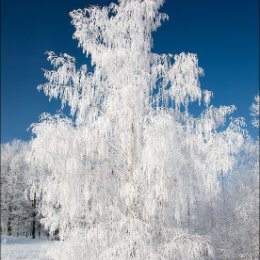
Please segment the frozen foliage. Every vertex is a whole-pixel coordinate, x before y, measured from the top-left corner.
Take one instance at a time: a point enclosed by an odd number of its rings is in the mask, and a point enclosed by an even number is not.
[[[3,144],[1,146],[1,226],[2,234],[8,235],[25,236],[31,236],[34,238],[42,234],[42,228],[39,222],[40,217],[37,213],[37,204],[40,202],[36,199],[35,192],[31,194],[30,178],[32,180],[32,176],[30,173],[30,169],[28,161],[28,156],[31,149],[30,143],[17,140],[13,140],[12,142]],[[37,178],[35,178],[33,183],[37,183]]]
[[[216,259],[258,259],[259,255],[259,171],[259,145],[258,141],[254,141],[250,138],[247,138],[243,146],[243,150],[237,158],[237,162],[233,170],[230,180],[224,180],[222,184],[222,192],[215,202],[214,211],[215,224],[212,235],[213,242],[214,246],[217,250],[216,255]]]
[[[70,12],[75,30],[74,36],[85,53],[91,57],[93,73],[84,65],[77,70],[74,58],[66,54],[58,56],[53,52],[48,52],[48,58],[54,69],[43,73],[48,81],[37,88],[50,98],[61,99],[61,108],[68,106],[70,110],[70,117],[59,113],[52,115],[46,113],[41,116],[40,122],[33,124],[32,129],[34,136],[30,157],[30,166],[32,170],[32,178],[39,176],[38,182],[32,186],[43,201],[40,210],[44,218],[42,222],[51,233],[58,233],[61,241],[50,250],[50,256],[55,259],[209,259],[215,255],[207,232],[198,232],[192,225],[196,220],[196,209],[212,202],[219,190],[219,176],[224,176],[232,170],[236,157],[244,143],[244,120],[239,118],[226,122],[229,115],[235,110],[235,106],[222,106],[218,108],[209,104],[213,92],[200,89],[199,76],[203,74],[195,54],[183,53],[176,55],[151,53],[152,41],[151,33],[156,30],[167,16],[158,12],[163,0],[120,0],[118,4],[113,3],[107,7],[91,7]],[[189,113],[188,107],[190,103],[195,101],[205,106],[199,116],[195,117]]]
[[[21,234],[30,233],[31,222],[31,204],[26,191],[29,186],[28,179],[28,165],[25,158],[30,149],[27,143],[16,140],[12,141],[14,142],[3,144],[1,146],[1,214],[1,226],[2,234],[15,235]]]
[[[252,122],[253,126],[257,128],[259,128],[259,111],[260,107],[258,106],[260,106],[259,101],[259,93],[256,97],[255,95],[255,102],[251,105],[250,109],[252,117],[253,117]]]
[[[19,222],[25,222],[22,226],[30,225],[27,221],[28,214],[26,214],[24,207],[25,206],[21,204],[26,202],[25,195],[23,193],[26,187],[25,179],[23,173],[27,171],[24,157],[25,155],[25,144],[19,141],[15,140],[11,143],[1,145],[1,211],[1,227],[2,233],[11,235],[12,233],[15,234],[19,232]]]

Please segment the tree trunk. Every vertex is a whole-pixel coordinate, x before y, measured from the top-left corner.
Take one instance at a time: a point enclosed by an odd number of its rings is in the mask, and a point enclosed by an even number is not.
[[[210,200],[209,212],[210,212],[210,233],[211,235],[215,226],[214,217],[214,213],[213,206],[212,197]]]
[[[32,201],[32,220],[31,227],[32,239],[35,239],[36,231],[36,194],[34,194],[34,197]]]
[[[41,225],[42,224],[38,223],[38,235],[39,239],[41,235]]]
[[[129,128],[130,134],[129,132],[128,146],[127,159],[128,177],[128,181],[130,185],[134,185],[133,180],[134,171],[134,167],[135,159],[134,160],[135,154],[135,134],[134,109],[132,104],[129,104],[129,111],[130,123]],[[134,200],[127,205],[127,216],[129,217],[133,217],[134,215],[134,206],[136,202]]]
[[[10,205],[8,208],[8,210],[9,212],[7,224],[7,233],[10,237],[12,235],[12,231],[11,222],[12,218],[11,220],[11,215],[12,209]]]
[[[222,171],[221,174],[221,178],[222,190],[223,200],[223,204],[224,210],[223,208],[224,214],[224,220],[225,236],[225,241],[226,239],[225,248],[226,252],[229,252],[229,248],[228,244],[229,240],[229,231],[228,233],[229,224],[227,214],[227,204],[225,191],[224,180],[224,176]]]

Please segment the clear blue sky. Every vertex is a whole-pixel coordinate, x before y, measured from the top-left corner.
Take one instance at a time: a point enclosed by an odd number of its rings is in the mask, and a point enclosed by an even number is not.
[[[234,104],[238,109],[234,116],[244,116],[249,125],[250,121],[248,109],[259,89],[259,55],[258,12],[259,8],[258,0],[167,0],[162,10],[171,17],[154,35],[154,51],[160,53],[179,53],[183,51],[197,53],[200,65],[205,71],[205,76],[201,80],[201,88],[211,90],[215,93],[212,104],[217,106]],[[77,41],[72,40],[73,27],[70,23],[69,11],[84,7],[90,4],[108,5],[111,1],[106,0],[2,0],[1,17],[1,86],[2,90],[1,111],[2,120],[1,125],[1,132],[2,142],[6,142],[15,138],[28,140],[31,135],[26,129],[34,122],[38,121],[38,116],[43,112],[54,113],[59,107],[58,101],[48,101],[44,94],[35,90],[38,84],[45,82],[41,68],[48,68],[49,65],[44,54],[46,50],[53,50],[58,53],[66,52],[77,58],[79,64],[85,63],[86,58],[82,53],[81,49],[77,48]],[[257,131],[249,127],[250,132],[256,137]]]

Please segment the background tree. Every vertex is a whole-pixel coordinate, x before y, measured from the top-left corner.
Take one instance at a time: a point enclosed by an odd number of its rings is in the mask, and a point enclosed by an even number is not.
[[[38,229],[38,235],[41,230],[39,227],[39,217],[37,212],[36,197],[31,198],[30,193],[30,186],[29,179],[31,178],[29,172],[30,170],[27,158],[30,150],[30,143],[24,142],[17,140],[11,141],[13,142],[1,145],[1,228],[3,234],[19,236],[19,235],[32,236],[32,238],[36,238],[36,229]]]
[[[216,220],[214,229],[211,235],[213,241],[217,259],[257,259],[259,255],[259,242],[258,238],[259,228],[259,139],[255,140],[247,135],[241,151],[237,156],[235,166],[228,178],[224,180],[225,189],[222,191],[216,199],[214,207],[215,217]],[[250,108],[253,117],[252,121],[253,127],[259,127],[259,103],[257,106],[258,99],[256,96],[255,101]]]

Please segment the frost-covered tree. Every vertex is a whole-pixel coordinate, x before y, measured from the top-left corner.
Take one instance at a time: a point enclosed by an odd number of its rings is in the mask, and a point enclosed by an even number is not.
[[[239,155],[235,167],[230,175],[229,179],[225,180],[225,190],[220,194],[215,202],[214,212],[215,222],[214,229],[211,235],[216,253],[216,259],[257,259],[259,256],[259,175],[259,143],[248,137],[243,146],[243,151]]]
[[[40,235],[43,231],[39,221],[40,217],[37,207],[39,203],[39,195],[36,199],[35,189],[33,194],[31,194],[31,183],[32,176],[28,161],[28,157],[31,150],[31,146],[29,142],[25,142],[18,140],[13,140],[12,142],[3,144],[1,146],[1,229],[3,234],[19,236],[21,235],[26,236],[31,236],[33,239]],[[38,177],[35,176],[34,183],[38,183]]]
[[[210,105],[211,91],[200,89],[199,76],[203,74],[195,54],[183,53],[177,55],[152,53],[152,32],[158,28],[167,15],[159,13],[163,0],[120,0],[118,4],[113,3],[106,7],[91,7],[76,10],[70,13],[75,30],[74,38],[78,40],[83,52],[90,56],[93,68],[89,70],[85,64],[77,70],[75,59],[67,54],[58,56],[53,52],[48,52],[48,58],[54,69],[44,71],[47,82],[39,87],[49,98],[61,99],[61,109],[68,105],[71,114],[66,116],[61,113],[53,115],[43,114],[39,123],[33,125],[32,130],[35,136],[30,157],[31,167],[40,172],[40,181],[35,187],[43,197],[41,212],[44,217],[43,223],[50,232],[59,232],[60,242],[49,254],[55,259],[209,259],[214,255],[208,235],[198,231],[191,225],[195,220],[194,210],[200,205],[209,203],[219,190],[218,175],[224,175],[231,170],[236,156],[243,144],[242,119],[234,119],[226,126],[226,118],[235,110],[235,106],[222,106],[218,108]],[[200,115],[195,118],[188,110],[189,103],[196,101],[204,106]]]
[[[211,235],[214,247],[216,249],[215,258],[218,259],[258,259],[259,255],[259,139],[255,140],[251,137],[247,135],[240,153],[237,156],[235,165],[227,178],[220,181],[222,187],[221,191],[214,202],[213,210],[214,212],[214,226]],[[257,105],[257,97],[255,97],[256,103],[253,103],[250,108],[253,118],[252,123],[254,127],[259,127],[259,119],[257,119],[259,108]]]
[[[24,181],[24,174],[27,170],[24,155],[27,148],[27,144],[17,140],[12,141],[14,142],[1,145],[1,198],[1,224],[3,233],[10,235],[15,235],[22,231],[18,229],[22,227],[20,223],[24,221],[27,216],[23,216],[27,214],[25,214],[24,209],[22,205],[24,196],[24,192],[26,188],[26,185]]]
[[[260,107],[259,100],[259,93],[256,97],[255,95],[255,101],[251,106],[250,108],[251,114],[253,118],[252,119],[252,123],[254,127],[259,128],[259,111]]]
[[[21,235],[32,236],[33,239],[37,235],[35,231],[41,232],[40,225],[37,214],[36,196],[30,196],[30,185],[29,181],[31,175],[29,174],[30,170],[27,158],[30,150],[30,143],[24,142],[17,140],[13,140],[12,142],[3,144],[1,146],[1,229],[3,234],[12,235],[16,236]]]

